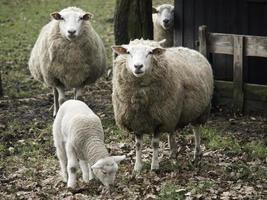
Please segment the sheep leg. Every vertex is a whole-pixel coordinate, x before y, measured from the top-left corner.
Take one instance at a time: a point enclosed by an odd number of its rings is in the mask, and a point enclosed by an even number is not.
[[[134,172],[135,170],[138,174],[141,171],[142,167],[142,153],[143,139],[143,135],[135,135],[135,139],[136,155],[136,159],[134,169]]]
[[[202,154],[200,146],[200,135],[198,131],[196,131],[193,127],[192,129],[194,134],[195,142],[194,157],[193,161],[194,163],[198,163],[200,161]]]
[[[54,106],[53,117],[55,117],[57,113],[59,108],[59,104],[58,100],[59,96],[58,98],[58,92],[56,88],[53,88],[54,100]]]
[[[153,153],[152,157],[151,170],[158,170],[159,168],[159,162],[158,158],[159,152],[159,133],[157,132],[156,131],[153,135],[152,139],[152,143]]]
[[[58,87],[55,89],[57,89],[59,96],[58,101],[60,106],[64,103],[65,99],[65,95],[64,88],[62,87]]]
[[[83,88],[75,88],[74,91],[74,98],[75,100],[79,100],[83,101],[82,95],[83,93]]]
[[[89,175],[89,180],[90,180],[94,179],[94,175],[90,165],[88,163]]]
[[[170,150],[170,158],[171,158],[175,159],[177,156],[177,147],[175,139],[175,134],[173,133],[168,133],[168,143]]]
[[[67,172],[67,157],[65,149],[64,143],[57,143],[56,146],[56,153],[60,163],[61,170],[61,174],[63,178],[63,181],[66,182],[67,182],[68,177]]]
[[[89,178],[89,170],[87,162],[84,160],[79,160],[80,167],[82,172],[82,175],[84,182],[88,183],[90,179]]]
[[[67,187],[71,188],[75,188],[76,186],[77,180],[76,173],[78,165],[78,160],[74,150],[72,146],[68,143],[66,145],[66,152],[68,160],[67,166],[68,178]]]

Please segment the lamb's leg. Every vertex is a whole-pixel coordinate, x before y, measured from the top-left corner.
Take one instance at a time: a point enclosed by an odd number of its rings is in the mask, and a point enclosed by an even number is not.
[[[78,160],[75,152],[72,146],[68,143],[66,145],[66,152],[68,160],[67,169],[68,175],[68,179],[67,186],[70,188],[75,188],[77,182],[76,173],[78,166]]]
[[[57,113],[59,108],[59,104],[58,99],[59,98],[57,89],[55,88],[53,88],[54,100],[54,106],[53,117],[55,117]]]
[[[202,154],[200,146],[200,136],[199,132],[192,127],[193,132],[194,134],[195,142],[194,157],[193,161],[196,163],[198,163],[200,161]]]
[[[82,175],[84,182],[88,183],[90,179],[89,178],[89,170],[87,162],[83,160],[79,160],[80,167],[82,172]]]
[[[63,178],[63,181],[66,182],[67,182],[68,177],[67,172],[67,157],[65,149],[65,147],[64,143],[59,142],[61,143],[56,143],[56,153],[60,163],[61,170],[61,174]]]
[[[58,101],[60,106],[64,103],[65,99],[65,95],[64,88],[62,87],[58,87],[55,89],[57,89],[59,96]]]
[[[159,168],[159,162],[158,158],[159,152],[159,134],[160,133],[156,132],[153,134],[152,141],[152,145],[153,153],[152,157],[151,170],[158,170]]]
[[[90,165],[88,163],[89,175],[89,181],[93,179],[94,179],[94,175]]]
[[[177,156],[177,147],[175,137],[175,133],[168,133],[168,143],[170,150],[170,158],[176,158]]]
[[[135,172],[139,173],[141,171],[142,167],[142,153],[143,139],[143,135],[135,135],[135,141],[136,155],[136,159],[134,169]]]
[[[79,100],[83,101],[82,94],[83,96],[83,88],[82,87],[80,88],[75,88],[74,91],[74,98],[75,100]]]

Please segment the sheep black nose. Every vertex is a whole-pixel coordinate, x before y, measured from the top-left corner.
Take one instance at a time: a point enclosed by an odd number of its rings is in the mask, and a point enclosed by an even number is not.
[[[138,70],[139,70],[144,66],[141,64],[137,64],[139,65],[134,65],[134,67]]]
[[[169,22],[169,19],[165,19],[162,21],[166,24],[170,23]]]
[[[71,35],[73,35],[77,32],[74,30],[70,30],[67,32]]]

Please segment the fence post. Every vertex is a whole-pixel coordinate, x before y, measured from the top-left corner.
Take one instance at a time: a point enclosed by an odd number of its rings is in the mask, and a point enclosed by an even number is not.
[[[243,82],[243,65],[244,49],[243,47],[244,43],[244,37],[242,36],[234,35],[234,43],[233,68],[233,107],[235,112],[243,112],[244,99]]]
[[[207,40],[207,26],[203,25],[199,27],[199,52],[207,58],[208,58]]]

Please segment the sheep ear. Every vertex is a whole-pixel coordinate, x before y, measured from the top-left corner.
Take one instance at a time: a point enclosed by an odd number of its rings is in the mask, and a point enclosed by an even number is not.
[[[98,160],[93,166],[90,167],[93,169],[97,169],[102,168],[103,164],[103,161],[102,160]]]
[[[159,42],[160,45],[165,43],[166,41],[166,39],[164,39],[160,41]]]
[[[127,157],[124,155],[122,156],[112,156],[115,162],[118,164]]]
[[[125,47],[121,46],[112,46],[113,51],[117,53],[118,54],[127,54],[127,49]]]
[[[152,7],[152,13],[158,13],[159,11],[154,7]]]
[[[92,14],[88,12],[86,13],[82,16],[82,19],[86,21],[92,19],[93,18],[93,14]]]
[[[55,13],[51,13],[50,16],[56,20],[62,20],[63,19],[61,15],[57,12],[53,12]]]
[[[163,54],[166,50],[165,48],[156,48],[152,50],[152,53],[155,55],[159,55]]]

